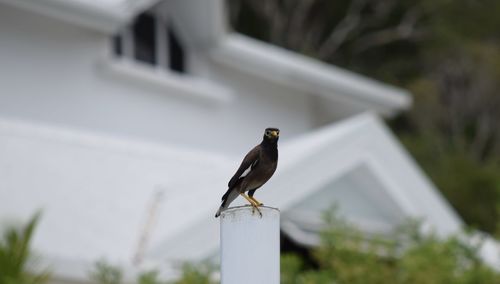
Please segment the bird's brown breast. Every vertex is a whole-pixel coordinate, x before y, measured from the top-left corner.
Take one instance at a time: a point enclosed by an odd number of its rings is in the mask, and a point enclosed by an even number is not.
[[[276,170],[277,166],[277,162],[272,162],[265,167],[259,167],[255,169],[246,177],[244,179],[241,185],[240,192],[243,192],[258,188],[265,184],[272,176]]]

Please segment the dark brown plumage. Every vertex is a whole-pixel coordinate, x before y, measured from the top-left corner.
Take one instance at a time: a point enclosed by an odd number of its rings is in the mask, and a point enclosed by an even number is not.
[[[262,142],[251,150],[244,158],[240,166],[228,184],[228,189],[222,198],[222,204],[214,217],[218,217],[223,210],[227,209],[232,201],[241,195],[260,213],[258,206],[263,205],[253,197],[255,191],[267,182],[272,176],[277,168],[278,154],[277,144],[279,137],[279,129],[275,128],[266,128]],[[244,193],[248,191],[248,196]]]

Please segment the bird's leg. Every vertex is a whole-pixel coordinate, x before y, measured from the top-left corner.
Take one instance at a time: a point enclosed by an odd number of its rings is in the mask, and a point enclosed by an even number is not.
[[[240,195],[244,197],[249,203],[250,201],[250,203],[252,207],[252,214],[257,210],[261,218],[262,216],[262,214],[258,207],[259,205],[249,197],[243,193],[240,193]]]
[[[258,205],[255,204],[252,208],[252,214],[254,214],[255,210],[259,213],[260,218],[262,218],[262,214],[259,208],[258,209]]]
[[[252,199],[257,206],[261,206],[264,205],[264,204],[257,200],[252,196],[249,195],[249,198]]]
[[[248,193],[248,197],[254,201],[254,203],[258,205],[258,206],[262,206],[264,204],[260,202],[253,197],[255,192],[257,188],[256,189],[250,190]]]
[[[250,205],[254,207],[258,205],[248,196],[243,193],[240,193],[240,195],[244,197],[250,204]]]

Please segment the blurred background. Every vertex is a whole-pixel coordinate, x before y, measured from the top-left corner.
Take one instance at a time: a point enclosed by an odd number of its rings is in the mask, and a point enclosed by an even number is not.
[[[415,101],[411,109],[388,121],[392,128],[419,163],[466,222],[482,230],[492,233],[498,232],[499,171],[498,166],[499,147],[498,136],[499,111],[498,80],[498,24],[495,19],[499,11],[499,4],[494,1],[382,1],[278,1],[269,1],[264,5],[250,1],[229,1],[232,25],[239,32],[406,89],[412,93]]]
[[[500,75],[500,2],[492,0],[377,0],[226,0],[0,0],[0,283],[218,283],[219,221],[213,217],[228,181],[249,149],[259,143],[266,127],[281,128],[279,167],[272,180],[256,193],[256,199],[281,209],[282,283],[500,283],[500,97],[497,93]]]

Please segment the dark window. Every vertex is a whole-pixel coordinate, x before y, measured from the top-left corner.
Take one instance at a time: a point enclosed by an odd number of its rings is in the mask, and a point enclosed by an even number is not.
[[[164,68],[181,73],[186,73],[186,59],[187,55],[182,42],[171,23],[164,23],[163,20],[155,18],[155,16],[149,13],[140,14],[129,28],[124,32],[117,35],[112,38],[112,44],[114,55],[121,56]],[[165,50],[157,50],[163,47],[165,47]],[[132,49],[134,54],[129,54]],[[158,42],[162,40],[167,42]]]
[[[117,35],[113,37],[113,46],[114,54],[119,56],[123,55],[122,45],[123,46],[122,40],[122,36],[118,35]]]
[[[149,63],[153,65],[157,63],[156,56],[156,31],[155,20],[153,16],[148,14],[141,14],[136,20],[133,27],[134,43],[134,55],[136,59],[140,61]]]
[[[177,37],[176,34],[170,25],[168,29],[168,33],[169,55],[169,66],[171,70],[183,73],[185,72],[185,59],[184,50],[181,43]]]

